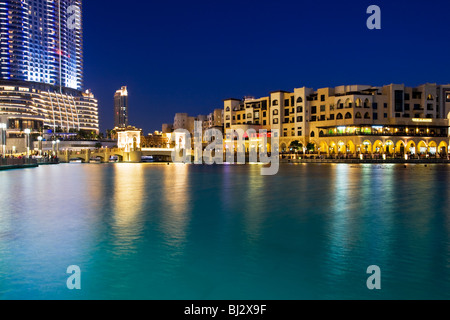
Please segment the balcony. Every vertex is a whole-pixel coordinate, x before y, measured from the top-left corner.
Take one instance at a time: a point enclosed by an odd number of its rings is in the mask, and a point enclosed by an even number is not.
[[[449,134],[429,133],[403,132],[355,132],[351,133],[335,133],[329,134],[330,133],[325,134],[325,133],[320,134],[319,132],[319,137],[333,137],[356,136],[386,136],[413,137],[434,137],[447,138]]]

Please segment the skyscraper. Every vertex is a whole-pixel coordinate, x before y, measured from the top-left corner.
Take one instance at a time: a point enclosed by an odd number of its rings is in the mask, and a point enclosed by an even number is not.
[[[99,133],[98,103],[90,89],[83,92],[83,41],[82,18],[82,0],[0,0],[0,125],[7,125],[7,138],[19,139],[24,136],[25,130],[31,129],[32,134],[54,132],[63,134],[82,131]]]
[[[83,40],[81,8],[82,8],[82,0],[6,0],[0,2],[0,21],[1,37],[0,43],[1,79],[8,80],[18,80],[38,82],[80,90],[83,86]]]
[[[128,126],[128,94],[127,87],[123,86],[120,90],[116,91],[115,95],[114,96],[114,124],[116,128],[123,128]]]

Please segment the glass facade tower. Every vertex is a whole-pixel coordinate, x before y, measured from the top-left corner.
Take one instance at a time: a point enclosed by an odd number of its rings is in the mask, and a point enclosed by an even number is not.
[[[128,91],[126,86],[123,86],[120,90],[116,91],[115,95],[114,96],[114,123],[116,128],[124,128],[128,126]]]
[[[82,0],[2,0],[0,4],[0,80],[18,80],[42,83],[79,90],[83,90],[83,43],[82,20]]]
[[[98,102],[91,90],[83,90],[83,41],[82,18],[82,0],[0,0],[0,125],[6,128],[7,135],[6,139],[11,142],[24,136],[24,132],[30,130],[32,135],[50,133],[75,133],[81,131],[99,133]]]

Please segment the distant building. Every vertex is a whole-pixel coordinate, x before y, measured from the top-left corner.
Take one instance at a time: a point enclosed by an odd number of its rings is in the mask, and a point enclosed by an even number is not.
[[[207,117],[208,127],[211,128],[216,128],[223,127],[223,120],[224,110],[222,109],[215,109],[213,113],[209,114]]]
[[[189,123],[190,119],[189,121],[190,116],[186,113],[176,113],[174,119],[173,128],[174,130],[183,129],[188,129]]]
[[[223,129],[223,109],[216,109],[214,112],[208,115],[199,115],[196,117],[192,117],[185,113],[178,113],[175,115],[174,122],[172,129],[172,131],[180,129],[184,129],[190,131],[188,132],[193,133],[195,129],[195,121],[202,121],[202,131],[210,128],[214,128]],[[163,125],[163,132],[165,132],[164,129],[167,130],[170,128],[170,125]]]
[[[126,85],[119,90],[117,91],[116,92],[114,96],[114,126],[118,128],[123,128],[127,127],[129,123],[128,112],[128,93]]]
[[[392,84],[381,87],[376,87],[365,85],[352,85],[318,89],[302,88],[294,89],[294,92],[280,91],[271,92],[269,96],[259,98],[231,99],[224,100],[225,129],[265,129],[269,131],[276,129],[280,132],[280,152],[288,152],[292,142],[304,148],[308,146],[317,153],[329,155],[341,155],[358,156],[362,154],[377,155],[412,155],[425,154],[447,156],[449,144],[450,95],[450,85],[425,84],[414,88],[403,85]]]
[[[173,130],[173,124],[163,124],[162,127],[162,133],[169,133],[173,132],[174,128]]]
[[[118,139],[118,143],[117,145],[119,149],[123,149],[127,152],[140,150],[141,146],[141,138],[143,134],[143,130],[132,126],[128,126],[125,128],[119,128],[113,129],[116,131]]]
[[[170,133],[165,133],[156,131],[152,134],[150,134],[147,136],[142,137],[142,147],[145,148],[170,148]]]

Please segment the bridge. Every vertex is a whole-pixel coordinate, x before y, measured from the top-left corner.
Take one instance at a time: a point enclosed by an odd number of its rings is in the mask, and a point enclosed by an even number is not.
[[[155,161],[168,162],[172,162],[172,153],[174,149],[152,148],[144,148],[134,151],[124,151],[123,149],[113,148],[114,149],[106,148],[100,148],[102,149],[91,150],[87,149],[79,151],[73,151],[67,150],[58,152],[58,159],[63,163],[80,160],[84,163],[88,163],[95,160],[99,160],[103,163],[109,163],[112,157],[116,157],[119,162],[137,163],[142,162],[142,157],[153,157]]]

